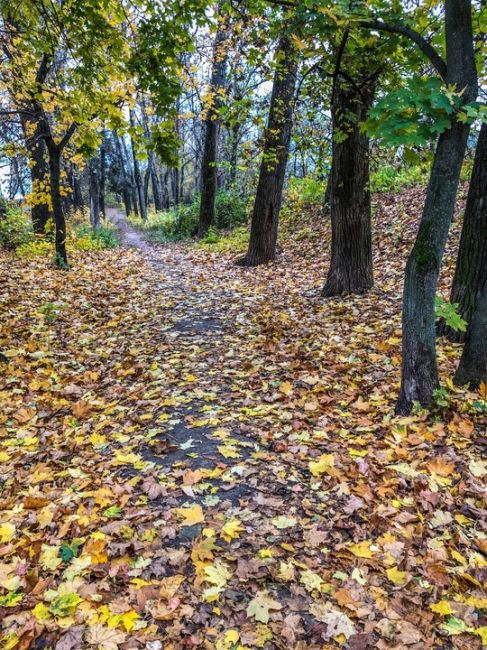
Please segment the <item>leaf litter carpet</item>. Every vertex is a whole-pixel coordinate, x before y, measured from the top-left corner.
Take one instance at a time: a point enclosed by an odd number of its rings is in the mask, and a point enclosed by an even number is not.
[[[125,224],[119,224],[134,248],[77,256],[67,273],[56,272],[47,262],[2,255],[2,300],[0,346],[9,361],[2,364],[0,443],[0,636],[4,648],[72,650],[77,648],[171,650],[188,648],[245,649],[480,648],[487,640],[485,477],[485,391],[475,395],[447,385],[447,405],[403,419],[392,416],[400,369],[400,298],[403,267],[416,226],[413,216],[423,197],[412,189],[406,196],[384,195],[376,209],[375,289],[367,296],[328,300],[318,297],[328,263],[329,224],[310,220],[285,235],[279,261],[265,268],[241,269],[231,264],[236,254],[185,245],[149,246]],[[438,350],[443,382],[449,381],[458,359],[458,348],[442,340]],[[443,292],[452,268],[459,227],[456,223],[446,262]]]

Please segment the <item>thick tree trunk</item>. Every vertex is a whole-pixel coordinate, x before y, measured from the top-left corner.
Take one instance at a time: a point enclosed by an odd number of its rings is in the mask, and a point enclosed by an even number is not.
[[[249,245],[246,256],[240,259],[237,263],[243,266],[254,266],[275,260],[279,216],[291,135],[293,103],[296,83],[297,57],[290,37],[286,35],[281,38],[276,53],[276,67],[268,123],[265,136],[263,154],[253,212]]]
[[[99,227],[101,207],[100,202],[101,195],[100,188],[99,159],[94,158],[89,161],[89,181],[90,203],[90,222],[93,229],[95,230]]]
[[[458,312],[465,321],[469,324],[475,311],[479,289],[487,279],[487,124],[482,124],[476,150],[466,205],[458,255],[451,293],[450,302],[459,304]],[[465,332],[455,331],[447,327],[445,323],[441,322],[438,328],[438,334],[447,336],[451,341],[460,342],[465,341]]]
[[[42,137],[42,128],[40,122],[36,123],[32,130],[33,123],[22,117],[22,124],[26,147],[31,163],[32,204],[31,211],[31,216],[34,233],[41,235],[44,234],[46,225],[50,215],[48,203],[40,197],[45,196],[48,191],[49,179],[49,169],[48,156],[44,140]]]
[[[352,83],[338,75],[334,88],[332,105],[333,125],[332,165],[330,187],[332,237],[330,269],[321,295],[328,297],[354,293],[359,294],[366,293],[373,285],[371,217],[371,205],[369,185],[369,138],[361,128],[361,124],[365,119],[373,100],[376,78],[368,72],[364,72]],[[338,132],[347,136],[337,137]]]
[[[467,332],[463,351],[458,368],[454,377],[454,383],[457,385],[463,385],[468,384],[471,389],[477,389],[482,382],[487,383],[487,278],[480,289],[476,298],[476,308],[472,316]]]
[[[458,121],[454,114],[450,128],[439,136],[418,235],[407,263],[403,296],[403,332],[401,389],[396,407],[397,414],[409,414],[415,400],[425,407],[431,403],[435,389],[439,386],[436,358],[435,303],[437,280],[454,208],[460,173],[466,147],[469,126]],[[470,3],[466,0],[445,0],[445,26],[447,61],[447,82],[463,93],[462,98],[465,103],[475,100],[478,91],[474,54]]]
[[[53,141],[49,146],[50,192],[53,216],[55,225],[55,245],[56,265],[62,268],[67,268],[68,262],[66,248],[66,227],[61,192],[61,153],[58,146]]]

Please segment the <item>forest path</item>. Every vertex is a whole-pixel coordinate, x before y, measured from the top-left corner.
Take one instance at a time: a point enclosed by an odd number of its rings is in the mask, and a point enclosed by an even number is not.
[[[107,209],[107,216],[117,229],[124,247],[138,250],[144,260],[156,271],[156,282],[152,279],[148,281],[155,293],[171,296],[174,302],[172,323],[166,325],[155,319],[153,336],[155,340],[169,339],[169,348],[174,355],[191,355],[196,348],[200,367],[206,376],[214,374],[218,356],[223,359],[224,351],[222,333],[229,328],[229,309],[221,299],[221,292],[195,292],[195,277],[182,252],[175,251],[171,246],[149,243],[142,232],[133,227],[122,212],[116,209]],[[212,470],[222,457],[217,450],[222,441],[221,435],[214,436],[212,430],[200,415],[209,409],[201,395],[192,399],[183,401],[171,408],[171,425],[163,435],[154,440],[154,444],[143,449],[142,455],[146,461],[153,463],[161,470],[168,470],[175,465],[184,466],[185,471],[197,472],[202,468]],[[232,486],[223,486],[221,480],[215,479],[211,481],[212,489],[228,489],[229,504],[236,504],[239,497],[250,489],[237,483]],[[252,446],[238,431],[232,431],[233,444],[241,443],[243,451],[237,456],[248,457],[247,447]],[[229,389],[222,369],[217,376],[223,378],[215,388],[228,393]],[[202,531],[200,525],[189,531],[190,538]],[[182,529],[182,541],[188,537],[188,530]],[[202,502],[203,496],[194,495],[195,501]],[[179,494],[179,499],[186,499],[188,492]],[[200,426],[194,426],[197,421],[201,421]]]
[[[423,412],[401,421],[392,417],[400,365],[400,284],[415,225],[411,221],[409,237],[398,243],[396,225],[404,221],[401,203],[380,215],[375,244],[378,287],[366,295],[324,301],[319,295],[329,259],[322,254],[330,228],[313,220],[284,235],[282,252],[276,263],[251,269],[234,266],[239,244],[150,243],[116,211],[108,213],[122,235],[123,248],[72,252],[72,269],[61,274],[48,259],[27,260],[12,254],[0,256],[1,275],[10,286],[0,331],[9,362],[1,389],[0,470],[0,498],[0,628],[15,629],[15,648],[110,648],[114,650],[252,649],[277,650],[368,649],[453,647],[445,637],[447,624],[455,633],[455,649],[481,650],[480,635],[456,634],[462,621],[472,630],[484,605],[486,515],[482,500],[487,472],[483,451],[485,408],[478,395],[449,392],[450,407],[427,418]],[[450,343],[438,342],[444,378],[452,375],[458,356]],[[454,613],[445,626],[442,610]],[[410,206],[414,192],[402,198]]]

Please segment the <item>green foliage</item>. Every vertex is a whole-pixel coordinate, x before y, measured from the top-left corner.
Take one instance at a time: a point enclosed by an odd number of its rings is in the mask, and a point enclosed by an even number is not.
[[[376,192],[399,191],[405,187],[425,184],[428,179],[428,173],[425,165],[404,166],[398,167],[390,164],[381,165],[371,172],[370,181],[371,191]]]
[[[244,226],[240,226],[225,234],[221,234],[216,237],[205,237],[197,244],[198,248],[208,249],[215,252],[222,253],[243,253],[247,249],[249,238],[249,232],[248,228]]]
[[[208,230],[204,237],[202,238],[202,242],[208,244],[212,244],[217,243],[220,241],[220,237],[218,233],[218,230],[213,226],[211,226]]]
[[[197,233],[199,218],[200,198],[196,197],[194,201],[188,205],[182,204],[162,213],[150,214],[146,222],[133,218],[129,219],[138,226],[146,231],[150,239],[161,242],[176,241],[193,238]],[[216,198],[215,222],[211,231],[215,233],[220,229],[232,228],[246,221],[247,216],[245,199],[238,194],[234,189],[219,191]]]
[[[32,242],[34,238],[31,221],[25,213],[20,208],[14,207],[8,207],[6,217],[0,220],[0,247],[6,250],[16,250],[21,246]]]
[[[312,177],[299,178],[295,177],[291,177],[287,188],[284,195],[284,203],[281,214],[283,220],[291,223],[299,219],[300,215],[305,211],[314,208],[318,208],[322,206],[324,202],[326,183],[318,180]]]
[[[247,218],[247,202],[234,188],[226,190],[222,190],[217,193],[216,200],[216,219],[215,226],[219,229],[230,228],[245,222]]]
[[[460,315],[457,311],[459,304],[457,303],[450,303],[440,296],[436,296],[435,301],[435,314],[437,319],[441,319],[445,321],[446,325],[455,331],[466,331],[467,323]]]
[[[119,244],[119,238],[115,229],[109,225],[99,225],[94,231],[89,225],[82,225],[76,229],[73,242],[75,250],[103,250],[116,248]]]
[[[370,135],[379,139],[384,144],[390,146],[406,145],[411,146],[421,146],[449,128],[452,115],[460,103],[460,95],[446,88],[438,78],[432,77],[413,77],[407,81],[406,85],[390,92],[379,100],[369,112],[368,119],[364,126]]]

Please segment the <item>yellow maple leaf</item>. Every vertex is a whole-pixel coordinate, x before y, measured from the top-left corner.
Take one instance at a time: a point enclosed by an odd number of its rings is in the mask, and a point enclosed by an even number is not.
[[[16,531],[16,527],[12,524],[8,522],[0,525],[0,543],[8,542],[12,539]]]
[[[53,570],[57,568],[62,562],[62,560],[59,556],[59,546],[51,546],[46,544],[42,544],[40,556],[39,561],[43,568]]]
[[[388,579],[396,585],[402,585],[406,582],[407,572],[402,571],[398,570],[397,566],[387,569],[386,574]]]
[[[240,454],[238,450],[234,447],[226,445],[227,446],[218,446],[217,448],[220,454],[226,458],[240,458]]]
[[[453,612],[450,603],[446,600],[442,600],[437,603],[430,605],[430,609],[434,612],[444,616],[451,615]]]
[[[204,514],[202,508],[199,504],[194,504],[193,506],[185,507],[180,507],[175,510],[176,514],[182,518],[181,526],[192,526],[204,522]]]
[[[353,544],[347,548],[351,553],[358,557],[365,558],[372,558],[374,554],[370,547],[372,542],[366,540],[364,541]]]
[[[330,474],[330,470],[334,470],[334,458],[333,454],[323,454],[315,461],[309,461],[309,469],[313,476],[317,477],[324,473]]]
[[[240,521],[236,519],[232,519],[227,521],[221,530],[220,535],[226,542],[231,542],[231,540],[239,537],[240,533],[244,531]]]

